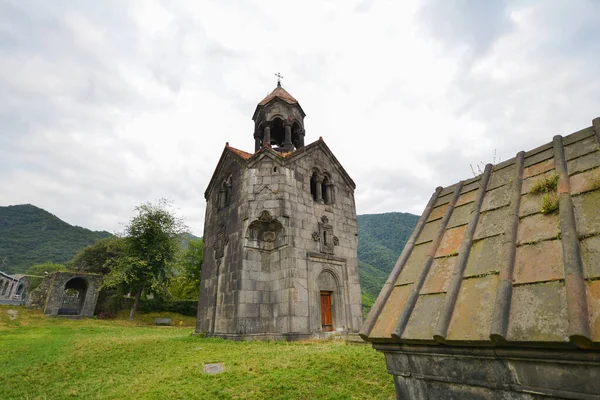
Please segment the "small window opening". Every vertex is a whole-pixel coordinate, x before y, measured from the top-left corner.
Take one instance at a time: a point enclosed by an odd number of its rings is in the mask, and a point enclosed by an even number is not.
[[[317,184],[316,177],[316,173],[315,173],[311,176],[310,183],[310,190],[313,200],[316,200],[316,192]]]
[[[326,247],[328,245],[327,236],[327,231],[323,231],[323,243]]]
[[[277,172],[277,167],[274,167],[273,170],[273,172]]]

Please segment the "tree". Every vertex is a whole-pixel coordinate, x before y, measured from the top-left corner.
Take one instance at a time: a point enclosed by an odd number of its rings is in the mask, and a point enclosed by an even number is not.
[[[79,251],[68,264],[69,268],[84,272],[97,273],[104,275],[110,273],[110,265],[112,260],[116,260],[124,255],[126,242],[124,237],[109,237],[97,240],[94,244]]]
[[[115,286],[125,282],[135,294],[135,299],[128,319],[133,320],[138,307],[141,295],[144,290],[151,291],[165,284],[169,277],[170,267],[175,260],[179,246],[179,235],[185,231],[186,227],[182,220],[174,215],[170,208],[171,204],[167,200],[161,199],[158,204],[146,203],[135,208],[137,215],[125,226],[124,255],[109,261],[110,272],[105,280],[107,286]]]
[[[175,300],[193,300],[197,299],[201,276],[201,267],[203,259],[204,248],[203,239],[199,238],[193,239],[187,238],[187,249],[181,252],[178,258],[175,270],[175,276],[171,281],[169,287],[169,293]]]

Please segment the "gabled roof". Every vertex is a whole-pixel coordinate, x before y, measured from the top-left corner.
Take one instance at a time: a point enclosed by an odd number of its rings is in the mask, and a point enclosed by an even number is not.
[[[445,188],[437,187],[360,332],[362,337],[373,342],[495,346],[600,347],[600,119],[595,119],[593,126],[565,137],[555,136],[553,141],[495,166],[487,165],[483,174]]]
[[[226,143],[225,147],[205,192],[205,197],[207,199],[215,183],[224,162],[228,154],[235,155],[246,167],[250,168],[265,157],[267,157],[283,165],[291,163],[317,149],[321,149],[330,160],[332,164],[337,170],[347,184],[354,190],[356,185],[325,143],[321,137],[317,141],[295,150],[291,152],[283,153],[278,152],[267,146],[262,147],[260,150],[253,154],[229,146],[229,143]]]

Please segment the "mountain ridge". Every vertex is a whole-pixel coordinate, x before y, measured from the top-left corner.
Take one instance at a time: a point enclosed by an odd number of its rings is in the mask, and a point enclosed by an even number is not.
[[[0,270],[9,273],[22,273],[32,265],[47,262],[64,263],[68,261],[81,249],[92,244],[98,239],[111,236],[108,231],[94,231],[81,227],[71,225],[45,210],[30,204],[8,206],[0,206]],[[400,212],[357,215],[359,236],[358,251],[358,260],[363,302],[365,309],[369,309],[383,286],[412,231],[419,217],[412,214]],[[194,239],[198,237],[188,233],[184,237]]]

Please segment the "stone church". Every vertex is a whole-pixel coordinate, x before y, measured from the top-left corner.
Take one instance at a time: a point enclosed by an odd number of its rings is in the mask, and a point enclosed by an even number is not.
[[[249,338],[294,340],[324,336],[329,332],[358,332],[363,321],[357,258],[358,231],[354,195],[355,184],[322,138],[305,146],[304,112],[299,103],[278,82],[277,87],[257,105],[254,115],[254,154],[226,145],[205,194],[207,202],[204,231],[205,250],[199,299],[196,333],[235,339]]]

